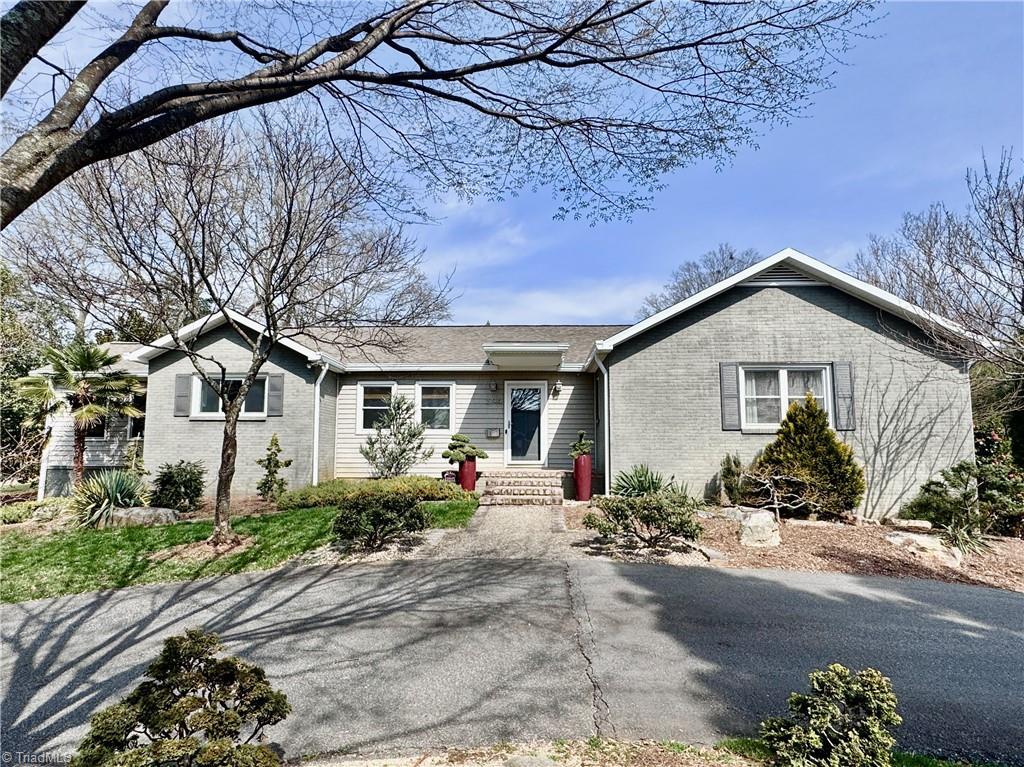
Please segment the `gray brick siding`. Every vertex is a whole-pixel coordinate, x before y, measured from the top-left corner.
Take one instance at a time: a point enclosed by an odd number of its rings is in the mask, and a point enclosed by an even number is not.
[[[691,492],[701,492],[728,451],[748,462],[773,436],[721,430],[719,363],[733,361],[752,363],[853,361],[856,429],[841,435],[851,443],[864,466],[869,488],[860,511],[873,518],[895,514],[923,482],[954,462],[973,455],[969,378],[963,361],[941,359],[928,352],[922,333],[912,326],[832,287],[736,288],[621,345],[607,359],[611,392],[611,474],[641,462],[688,483]]]
[[[292,459],[294,463],[283,473],[291,488],[310,484],[312,475],[313,391],[319,368],[309,368],[305,357],[279,346],[260,372],[284,374],[284,400],[283,415],[262,420],[241,420],[238,425],[238,451],[232,492],[244,495],[253,494],[264,471],[254,462],[263,457],[272,434],[277,433],[283,449],[282,458]],[[147,468],[153,473],[161,464],[182,459],[203,461],[207,468],[207,494],[214,492],[222,442],[223,421],[204,421],[173,416],[175,374],[195,372],[190,360],[180,352],[171,351],[159,356],[151,361],[149,370],[144,458]],[[222,327],[206,333],[197,349],[221,362],[231,372],[244,372],[249,363],[250,353],[230,328]],[[321,430],[321,477],[334,456],[333,427]],[[332,396],[323,395],[321,420],[333,423]],[[335,373],[329,372],[324,382],[328,391],[333,390]]]

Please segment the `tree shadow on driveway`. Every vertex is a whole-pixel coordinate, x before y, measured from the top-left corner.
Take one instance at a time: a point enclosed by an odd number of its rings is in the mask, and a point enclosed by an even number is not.
[[[835,661],[855,668],[876,667],[892,679],[905,721],[897,735],[902,748],[1024,765],[1024,596],[1013,592],[924,581],[810,573],[616,564],[613,571],[583,561],[572,566],[584,589],[597,650],[596,671],[618,735],[712,742],[725,735],[753,734],[763,717],[783,713],[789,692],[806,689],[808,671]]]
[[[589,687],[573,639],[575,624],[565,596],[564,564],[557,562],[464,559],[318,568],[297,568],[3,606],[2,727],[5,750],[69,752],[80,739],[89,716],[136,685],[165,637],[196,625],[220,634],[229,651],[264,666],[271,680],[288,694],[294,714],[270,733],[293,756],[309,752],[396,749],[453,743],[478,744],[525,737],[560,737],[569,727],[585,735],[590,722]]]

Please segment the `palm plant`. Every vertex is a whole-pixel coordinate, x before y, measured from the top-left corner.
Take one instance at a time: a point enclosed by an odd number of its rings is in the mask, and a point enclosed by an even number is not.
[[[47,348],[42,354],[53,370],[51,374],[22,377],[17,382],[21,393],[35,404],[39,410],[34,418],[45,418],[67,410],[72,420],[74,431],[73,475],[76,486],[83,481],[86,437],[89,429],[112,417],[140,417],[144,414],[133,403],[133,396],[144,393],[144,387],[139,378],[114,370],[121,358],[98,345],[76,342],[64,348]]]

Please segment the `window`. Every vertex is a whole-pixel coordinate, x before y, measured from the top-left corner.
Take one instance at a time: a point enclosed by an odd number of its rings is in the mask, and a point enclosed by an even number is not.
[[[452,405],[454,398],[454,383],[417,383],[417,405],[420,423],[428,429],[450,430],[452,421]]]
[[[132,403],[138,409],[143,412],[142,416],[129,419],[129,439],[144,439],[146,402],[146,394],[134,395]]]
[[[391,400],[395,393],[396,384],[390,382],[360,383],[358,397],[358,416],[357,428],[361,431],[372,430],[388,410]]]
[[[106,418],[101,417],[97,422],[87,428],[85,432],[85,437],[89,439],[102,439],[106,437]]]
[[[827,366],[792,366],[787,367],[746,367],[741,369],[742,393],[743,401],[741,411],[743,427],[777,429],[791,403],[802,401],[809,392],[826,412],[830,412],[827,391]]]
[[[223,415],[222,401],[212,386],[197,376],[194,380],[199,393],[194,393],[193,400],[196,404],[193,415],[209,417],[217,417]],[[241,413],[242,417],[258,418],[266,416],[267,394],[266,377],[258,377],[251,385],[243,402]],[[240,377],[231,377],[224,381],[225,392],[228,398],[234,398],[240,389],[242,381]]]

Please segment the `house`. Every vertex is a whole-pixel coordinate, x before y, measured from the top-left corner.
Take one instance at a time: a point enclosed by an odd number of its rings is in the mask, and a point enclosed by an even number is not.
[[[716,474],[724,454],[735,453],[748,462],[771,439],[789,403],[812,391],[864,467],[869,488],[860,512],[873,518],[894,514],[927,478],[974,453],[968,363],[936,351],[922,328],[943,322],[902,300],[797,251],[786,249],[634,325],[431,326],[404,329],[403,352],[375,355],[293,339],[277,345],[246,402],[240,426],[235,493],[252,493],[262,472],[255,463],[275,432],[292,464],[285,474],[292,487],[338,477],[368,477],[369,467],[358,450],[392,395],[412,397],[435,455],[414,468],[415,473],[438,475],[449,467],[441,455],[451,433],[463,432],[490,454],[477,465],[485,483],[489,473],[535,470],[570,471],[569,447],[581,429],[594,437],[597,488],[607,490],[614,473],[643,462],[701,492]],[[203,460],[212,470],[218,465],[221,428],[218,400],[208,395],[187,358],[167,337],[126,357],[126,364],[145,366],[148,379],[144,457],[148,468],[183,458]],[[223,317],[213,316],[182,330],[203,354],[243,370],[249,355]],[[111,448],[127,440],[109,435],[86,454],[89,465],[117,462]],[[65,470],[63,452],[50,449],[47,478]],[[234,313],[231,318],[258,332],[259,325]]]

